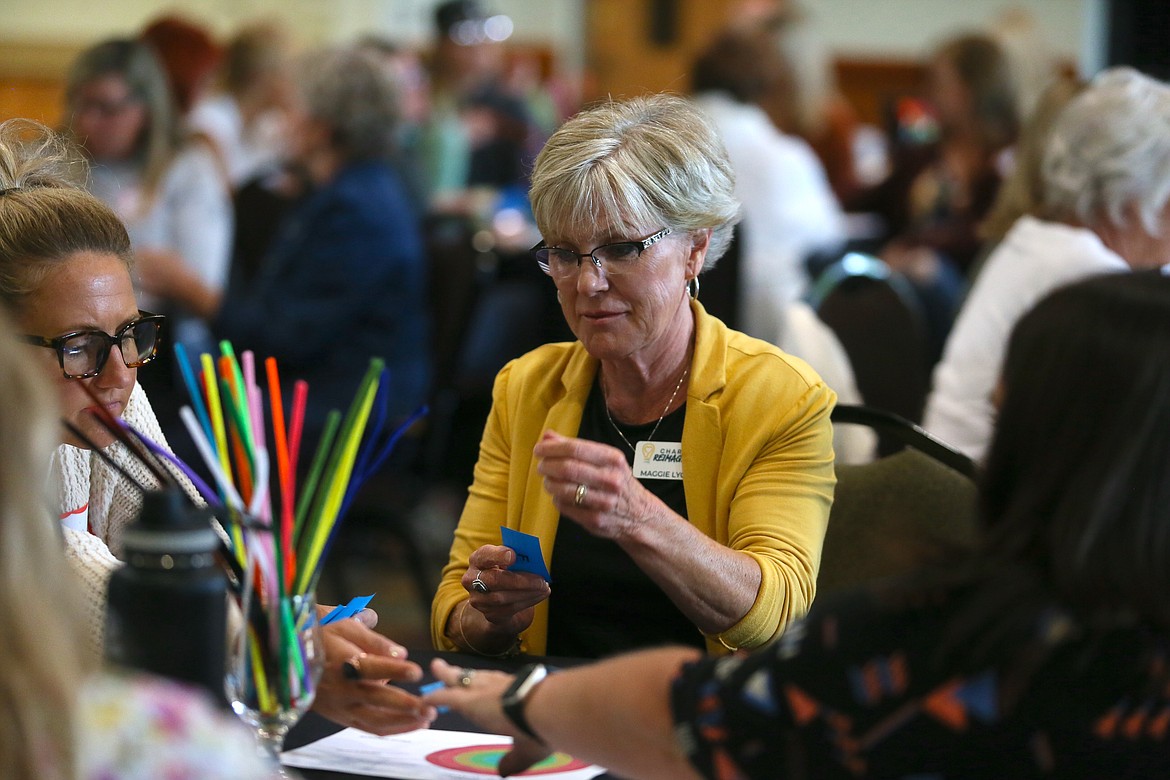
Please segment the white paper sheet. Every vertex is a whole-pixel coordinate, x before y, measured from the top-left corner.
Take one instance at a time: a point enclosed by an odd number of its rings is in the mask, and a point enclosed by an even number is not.
[[[333,771],[374,777],[395,778],[399,780],[443,780],[497,777],[496,767],[500,756],[511,746],[512,738],[507,736],[432,729],[423,729],[403,734],[380,737],[350,728],[281,755],[282,763],[292,767]],[[561,752],[518,776],[538,777],[542,780],[588,780],[604,772],[603,768],[578,761]]]

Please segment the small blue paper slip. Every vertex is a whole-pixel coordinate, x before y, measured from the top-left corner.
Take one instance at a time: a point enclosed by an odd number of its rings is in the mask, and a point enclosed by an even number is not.
[[[508,570],[531,573],[541,576],[546,582],[550,582],[551,578],[542,554],[539,537],[501,526],[501,536],[503,545],[513,550],[516,554],[516,561]]]
[[[325,625],[329,623],[348,618],[353,616],[364,609],[372,599],[374,594],[356,597],[352,599],[347,603],[336,607],[320,620],[320,625]]]
[[[445,684],[441,681],[435,681],[421,686],[420,687],[419,691],[422,696],[445,687]],[[436,710],[439,714],[443,714],[449,711],[449,706],[442,705],[436,706]]]

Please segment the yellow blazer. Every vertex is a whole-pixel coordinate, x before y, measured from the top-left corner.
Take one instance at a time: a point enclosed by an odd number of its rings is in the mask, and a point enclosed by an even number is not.
[[[837,396],[807,364],[772,345],[731,330],[693,301],[696,332],[682,438],[683,477],[689,521],[709,538],[754,557],[763,575],[754,605],[739,622],[720,635],[706,637],[710,652],[758,647],[778,636],[790,621],[803,615],[811,605],[835,482],[830,414]],[[550,561],[560,517],[538,474],[532,451],[546,428],[567,436],[576,436],[599,363],[577,342],[545,345],[509,363],[498,374],[470,490],[432,608],[432,637],[436,649],[457,650],[444,633],[451,611],[468,596],[460,581],[471,552],[486,544],[500,544],[500,525],[538,536],[546,561]],[[521,635],[523,651],[538,655],[546,653],[548,601],[537,605],[532,625]]]

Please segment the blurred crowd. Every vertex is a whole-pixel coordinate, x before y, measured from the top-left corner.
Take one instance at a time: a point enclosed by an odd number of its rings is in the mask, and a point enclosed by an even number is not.
[[[464,374],[490,378],[505,360],[542,341],[567,335],[524,251],[539,239],[527,203],[528,174],[545,138],[580,107],[551,57],[511,44],[512,21],[478,0],[451,0],[435,7],[433,39],[419,48],[373,33],[326,52],[305,52],[276,21],[245,25],[224,41],[190,18],[167,14],[132,36],[98,43],[81,54],[68,73],[65,125],[94,163],[90,187],[131,229],[144,308],[173,316],[172,338],[197,355],[223,339],[270,354],[318,387],[313,425],[354,386],[370,350],[389,356],[395,378],[395,413],[402,416]],[[953,329],[964,308],[998,307],[971,293],[1025,217],[1090,231],[1126,266],[1150,264],[1121,249],[1109,230],[1145,230],[1126,218],[1127,204],[1104,201],[1073,211],[1048,203],[1054,185],[1052,125],[1084,85],[1047,48],[1034,20],[1023,11],[1004,12],[988,29],[959,31],[924,55],[920,89],[886,96],[882,123],[864,122],[836,84],[837,69],[808,9],[794,0],[743,0],[692,59],[688,91],[718,129],[734,166],[744,214],[727,257],[701,278],[706,308],[732,326],[808,359],[847,402],[890,407],[976,457],[991,419],[986,379],[969,388],[971,374],[992,374],[998,356],[983,325],[977,338]],[[891,278],[917,326],[913,371],[894,381],[903,397],[891,401],[837,323],[816,314],[842,277]],[[175,366],[144,377],[164,421],[172,421],[182,394]],[[483,286],[485,278],[514,285],[497,306],[436,289]],[[873,440],[839,435],[838,457],[853,462],[873,457]],[[452,254],[464,256],[469,280],[452,277]],[[1036,282],[1028,301],[1051,285]]]
[[[527,173],[545,138],[573,108],[552,79],[551,63],[506,47],[512,22],[472,0],[457,0],[435,8],[433,45],[417,50],[373,33],[329,50],[305,51],[277,21],[252,22],[222,40],[193,18],[170,14],[152,20],[136,35],[102,41],[81,52],[68,71],[63,128],[81,146],[93,165],[89,188],[124,220],[132,236],[142,308],[172,316],[170,336],[193,360],[226,338],[238,349],[276,357],[289,375],[311,381],[307,441],[320,432],[327,410],[345,405],[373,353],[387,357],[392,375],[392,413],[402,418],[423,403],[433,388],[435,364],[445,362],[429,347],[433,318],[455,316],[429,307],[429,246],[446,231],[478,249],[520,253],[537,240],[526,208]],[[185,400],[173,354],[169,368],[144,377],[165,426],[177,430],[177,409]],[[439,324],[442,346],[450,341]]]

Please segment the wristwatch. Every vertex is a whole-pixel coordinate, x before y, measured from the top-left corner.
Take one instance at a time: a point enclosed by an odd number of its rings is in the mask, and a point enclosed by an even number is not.
[[[533,731],[526,718],[524,712],[527,697],[544,678],[549,675],[549,670],[544,664],[533,663],[524,666],[517,672],[513,681],[507,690],[502,694],[501,701],[503,713],[517,728],[530,737],[543,745],[543,740]]]

